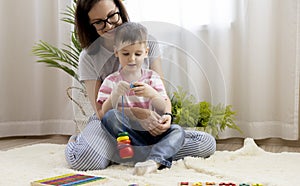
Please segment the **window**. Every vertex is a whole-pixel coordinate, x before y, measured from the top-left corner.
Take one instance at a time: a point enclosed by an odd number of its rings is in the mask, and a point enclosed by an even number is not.
[[[233,4],[233,0],[162,0],[125,0],[125,6],[127,7],[131,20],[136,22],[147,21],[155,21],[166,22],[178,25],[183,27],[189,30],[194,31],[201,29],[201,27],[209,25],[214,24],[221,26],[228,25],[232,22],[232,17],[233,13],[232,8]]]

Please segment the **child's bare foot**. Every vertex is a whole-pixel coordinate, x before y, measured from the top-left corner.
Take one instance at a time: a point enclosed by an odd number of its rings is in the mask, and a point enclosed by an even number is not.
[[[149,173],[156,172],[159,166],[159,164],[152,160],[148,160],[144,162],[139,162],[135,164],[134,170],[134,174],[137,175],[141,176],[142,175]]]

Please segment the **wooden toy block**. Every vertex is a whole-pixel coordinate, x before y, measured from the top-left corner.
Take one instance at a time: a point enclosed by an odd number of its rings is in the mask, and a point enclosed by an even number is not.
[[[213,186],[217,184],[214,182],[205,182],[206,186]]]
[[[189,184],[189,182],[181,182],[180,181],[179,186],[188,186]]]
[[[263,186],[263,184],[259,183],[254,183],[250,184],[246,183],[239,183],[241,184],[230,182],[222,182],[218,183],[212,182],[206,181],[208,182],[194,182],[182,181],[184,182],[180,182],[179,181],[178,186],[218,186],[216,185],[221,186],[251,186],[249,185],[254,186]]]
[[[236,186],[236,184],[234,183],[230,183],[232,182],[226,183],[222,182],[218,184],[220,185],[218,186]]]
[[[202,186],[204,185],[200,182],[195,182],[191,185],[194,186]]]

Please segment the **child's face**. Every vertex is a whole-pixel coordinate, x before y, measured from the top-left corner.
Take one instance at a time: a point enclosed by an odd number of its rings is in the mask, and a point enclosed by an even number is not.
[[[130,72],[134,72],[141,69],[142,65],[144,61],[144,58],[146,58],[148,53],[148,49],[146,45],[146,43],[142,42],[141,43],[137,43],[126,45],[119,50],[115,52],[116,57],[118,57],[123,70],[129,71]]]

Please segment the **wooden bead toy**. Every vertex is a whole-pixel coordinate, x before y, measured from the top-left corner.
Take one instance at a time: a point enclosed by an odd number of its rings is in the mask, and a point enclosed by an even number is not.
[[[189,184],[189,182],[180,182],[179,186],[188,186]]]
[[[117,143],[117,147],[119,151],[119,155],[122,159],[126,159],[131,158],[134,156],[134,152],[132,146],[131,147],[131,142],[129,138],[129,136],[127,132],[123,132],[118,134]]]
[[[218,186],[236,186],[236,184],[234,183],[230,183],[232,182],[226,183],[222,182],[218,184],[220,185]]]
[[[217,186],[215,185],[222,186],[250,186],[250,184],[244,183],[239,183],[241,184],[230,182],[219,182],[221,183],[210,182],[206,181],[208,182],[179,182],[178,186]],[[263,184],[259,183],[252,183],[251,186],[263,186]]]
[[[214,182],[206,182],[206,184],[205,182],[206,186],[213,186],[217,184]]]
[[[195,182],[191,185],[194,186],[203,186],[201,182]]]

